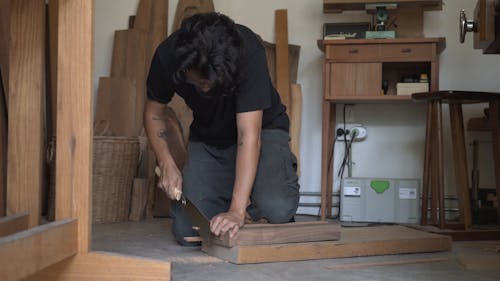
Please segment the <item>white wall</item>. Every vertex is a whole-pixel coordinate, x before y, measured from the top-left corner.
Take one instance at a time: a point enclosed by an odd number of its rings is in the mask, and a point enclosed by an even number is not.
[[[274,9],[288,8],[289,30],[289,40],[291,44],[301,45],[298,79],[303,91],[303,111],[301,145],[302,175],[300,181],[302,191],[319,192],[320,188],[322,65],[323,54],[317,47],[316,42],[321,36],[322,25],[326,22],[367,21],[371,19],[363,12],[346,12],[342,14],[322,14],[322,0],[213,0],[216,10],[229,16],[239,23],[246,25],[262,36],[264,40],[274,42]],[[351,123],[362,123],[368,130],[368,137],[365,141],[353,144],[353,176],[364,177],[421,178],[425,129],[425,106],[416,104],[407,105],[394,104],[390,105],[357,105],[353,107],[347,121]],[[440,89],[455,89],[489,91],[500,91],[500,55],[482,55],[481,51],[473,49],[470,35],[464,45],[458,44],[458,11],[464,7],[471,16],[476,1],[464,0],[445,0],[443,11],[426,12],[424,32],[427,37],[446,37],[447,46],[441,57]],[[113,34],[114,30],[126,28],[128,21],[128,16],[133,14],[139,0],[95,0],[95,34],[94,83],[97,87],[98,76],[109,76]],[[465,117],[480,116],[483,106],[468,106],[464,113]],[[178,0],[169,0],[169,27],[170,29]],[[335,174],[342,152],[342,145],[336,144],[336,153]],[[453,174],[447,169],[447,182],[453,185]],[[319,210],[302,208],[301,212],[316,214]],[[445,165],[453,163],[447,150]],[[339,106],[337,120],[341,120],[342,106]],[[334,189],[338,190],[338,180]]]

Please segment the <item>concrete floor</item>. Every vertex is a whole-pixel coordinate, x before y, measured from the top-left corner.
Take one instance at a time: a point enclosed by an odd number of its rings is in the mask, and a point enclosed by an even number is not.
[[[172,262],[172,277],[173,281],[182,280],[211,280],[218,281],[229,280],[248,281],[285,280],[289,281],[320,280],[382,280],[386,281],[395,280],[491,280],[500,281],[500,263],[496,269],[488,271],[467,270],[457,261],[457,257],[465,255],[489,254],[499,256],[492,251],[500,242],[496,241],[462,242],[454,242],[452,250],[448,252],[383,256],[356,258],[331,259],[310,261],[243,265],[235,265],[205,254],[197,247],[186,248],[178,246],[170,233],[170,219],[156,219],[151,221],[93,225],[92,250],[113,252],[150,258]],[[413,261],[426,259],[439,260],[431,263],[412,263],[396,265],[373,266],[369,263],[381,263],[405,260]],[[351,266],[360,264],[365,266],[355,268]]]

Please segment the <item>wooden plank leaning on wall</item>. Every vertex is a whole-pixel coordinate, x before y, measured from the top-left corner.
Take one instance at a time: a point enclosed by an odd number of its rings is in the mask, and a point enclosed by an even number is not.
[[[9,111],[8,130],[9,147],[8,152],[7,177],[7,214],[30,213],[30,227],[38,226],[40,222],[41,206],[41,193],[43,169],[43,124],[44,116],[42,102],[44,98],[45,44],[45,0],[18,1],[10,0],[10,25],[9,82],[9,91],[8,107]]]

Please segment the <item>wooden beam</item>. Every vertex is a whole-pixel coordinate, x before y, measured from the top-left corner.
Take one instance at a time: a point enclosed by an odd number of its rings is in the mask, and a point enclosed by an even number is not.
[[[40,222],[41,210],[41,196],[44,154],[43,129],[44,112],[43,108],[45,77],[45,0],[27,0],[25,1],[10,1],[10,47],[9,62],[8,137],[9,142],[7,172],[7,214],[28,213],[30,217],[30,227],[38,226]]]
[[[446,251],[451,249],[451,240],[448,236],[432,234],[425,232],[416,230],[401,226],[380,226],[378,227],[369,227],[347,228],[342,229],[342,237],[339,241],[327,242],[291,243],[287,244],[252,246],[237,246],[232,248],[228,248],[216,245],[206,245],[202,244],[202,250],[209,254],[236,264],[247,264],[252,263],[277,262],[322,259],[353,257],[396,254]]]
[[[0,264],[2,264],[2,270],[0,270],[0,280],[4,281],[19,280],[29,276],[44,268],[57,263],[75,254],[77,250],[77,224],[76,220],[63,220],[39,226],[35,228],[2,238],[0,238]]]
[[[313,221],[311,222],[300,222],[281,224],[248,224],[239,230],[236,236],[229,238],[229,236],[223,236],[227,239],[219,239],[215,238],[210,241],[215,244],[226,247],[242,246],[263,245],[278,244],[298,242],[306,242],[329,241],[338,240],[340,237],[340,224],[336,223],[331,223],[324,221]]]
[[[93,38],[92,21],[93,1],[67,0],[59,0],[58,65],[57,92],[65,94],[59,94],[57,111],[56,168],[56,220],[71,218],[78,218],[78,252],[88,253],[90,243],[91,221],[92,151],[92,111],[93,107],[92,74],[92,50]]]
[[[282,103],[286,106],[288,115],[290,115],[290,91],[289,68],[288,45],[288,24],[287,9],[275,10],[275,23],[276,57],[276,88],[281,98]]]
[[[6,217],[0,218],[0,237],[2,237],[14,234],[28,229],[29,227],[29,215],[27,214],[17,214],[15,215],[8,216]]]
[[[93,252],[88,254],[79,254],[69,259],[65,260],[38,273],[22,281],[93,281],[97,280],[102,281],[123,281],[127,280],[156,281],[167,281],[171,280],[171,264],[168,262],[164,262],[134,257],[130,257],[114,254]]]

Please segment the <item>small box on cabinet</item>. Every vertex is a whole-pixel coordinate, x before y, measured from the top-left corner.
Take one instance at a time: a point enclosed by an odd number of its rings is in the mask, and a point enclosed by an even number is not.
[[[414,93],[424,92],[428,92],[429,90],[429,83],[397,83],[396,87],[397,89],[397,95],[410,95]]]

